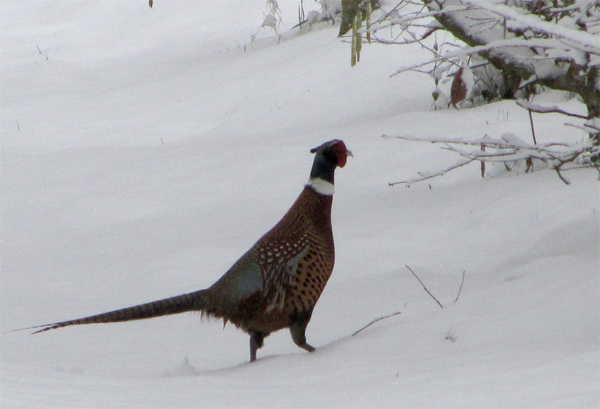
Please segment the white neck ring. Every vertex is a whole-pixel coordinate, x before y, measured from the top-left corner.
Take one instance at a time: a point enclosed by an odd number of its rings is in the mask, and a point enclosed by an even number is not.
[[[334,185],[327,181],[320,178],[314,178],[310,179],[307,185],[320,194],[329,196],[334,194]]]

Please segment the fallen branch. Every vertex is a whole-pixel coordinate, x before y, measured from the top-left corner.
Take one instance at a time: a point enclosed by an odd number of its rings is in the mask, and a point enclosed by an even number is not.
[[[405,265],[408,270],[414,275],[423,287],[426,292],[431,296],[442,309],[444,308],[443,306],[437,299],[427,288],[421,280],[415,273],[408,265]]]
[[[556,143],[534,144],[527,143],[510,134],[505,134],[500,139],[487,137],[472,140],[434,138],[420,138],[405,135],[395,136],[382,135],[386,138],[394,138],[409,141],[428,142],[434,144],[444,144],[444,149],[457,153],[462,159],[453,165],[438,171],[428,173],[418,172],[419,177],[403,181],[389,183],[390,187],[400,183],[409,186],[413,183],[419,182],[443,175],[450,171],[466,165],[474,161],[498,163],[503,163],[507,166],[523,160],[530,168],[534,159],[546,163],[548,167],[555,170],[560,179],[567,184],[571,183],[560,173],[576,167],[565,167],[575,162],[582,167],[597,168],[600,172],[600,164],[589,159],[600,155],[600,146],[594,144],[591,139],[572,144],[564,143]],[[473,146],[479,149],[469,150],[461,149],[456,146]],[[485,145],[486,151],[481,150],[481,145]]]
[[[378,318],[373,320],[368,324],[355,332],[351,335],[352,337],[356,335],[365,329],[374,324],[382,320],[401,314],[401,312],[394,312],[394,313],[381,317]]]

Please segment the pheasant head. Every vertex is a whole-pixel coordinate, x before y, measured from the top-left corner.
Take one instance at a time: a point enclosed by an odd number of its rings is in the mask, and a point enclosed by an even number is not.
[[[310,179],[308,185],[320,194],[329,195],[333,195],[334,173],[336,168],[345,166],[348,156],[353,156],[352,152],[347,149],[343,141],[339,140],[331,140],[315,148],[311,149],[311,153],[315,154],[314,160],[310,175]]]

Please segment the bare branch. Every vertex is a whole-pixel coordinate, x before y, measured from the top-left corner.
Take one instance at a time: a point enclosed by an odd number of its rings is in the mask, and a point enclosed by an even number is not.
[[[535,131],[533,119],[532,112],[531,110],[528,110],[528,112],[530,123],[532,135],[533,140],[534,144],[537,144],[536,136]]]
[[[577,128],[582,130],[588,133],[600,133],[600,127],[596,126],[593,123],[589,122],[582,125],[575,124],[569,123],[565,123],[566,126],[569,126]]]
[[[466,270],[463,270],[462,276],[462,280],[460,285],[458,293],[454,302],[455,303],[457,302],[459,298],[464,284],[465,278]]]
[[[408,270],[416,277],[419,282],[423,287],[426,292],[430,295],[442,309],[444,308],[443,306],[437,299],[427,288],[421,280],[411,268],[407,265],[405,265]]]
[[[389,187],[399,184],[406,184],[406,187],[410,187],[411,184],[424,181],[433,178],[440,176],[446,173],[458,168],[466,165],[476,160],[477,159],[466,159],[455,164],[454,165],[436,172],[431,173],[421,172],[417,173],[421,176],[411,179],[405,181],[393,182],[388,183]]]
[[[556,172],[558,176],[566,185],[570,185],[570,181],[563,176],[561,172],[560,166],[556,166],[555,169]]]

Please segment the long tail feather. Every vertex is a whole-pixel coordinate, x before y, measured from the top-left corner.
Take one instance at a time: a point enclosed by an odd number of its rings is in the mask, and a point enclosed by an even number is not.
[[[190,293],[177,296],[144,304],[91,316],[78,319],[26,328],[23,329],[30,329],[43,328],[32,333],[35,334],[53,329],[74,325],[78,325],[102,323],[109,323],[127,321],[151,318],[167,315],[177,314],[190,311],[200,311],[207,308],[205,293],[206,289]]]

